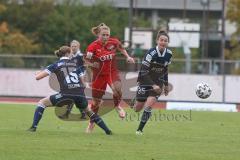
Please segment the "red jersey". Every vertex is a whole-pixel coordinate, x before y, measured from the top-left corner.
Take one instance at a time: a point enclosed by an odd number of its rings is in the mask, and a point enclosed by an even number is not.
[[[93,68],[93,74],[96,75],[108,75],[117,70],[116,59],[115,61],[116,52],[117,50],[121,50],[121,43],[118,39],[114,38],[109,38],[107,42],[104,45],[101,40],[98,39],[90,44],[87,49],[87,53],[86,58],[90,60],[92,62],[97,62],[101,65],[100,66],[99,68]]]

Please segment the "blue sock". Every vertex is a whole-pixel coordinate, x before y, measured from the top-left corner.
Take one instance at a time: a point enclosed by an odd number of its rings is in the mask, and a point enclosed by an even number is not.
[[[45,107],[43,106],[37,106],[36,110],[35,110],[33,122],[32,127],[35,127],[36,128],[38,124],[42,117],[43,113],[45,109]]]
[[[90,121],[94,122],[107,133],[111,132],[104,122],[97,114],[93,113],[90,117]]]
[[[145,125],[151,116],[152,108],[150,107],[145,107],[144,111],[142,115],[140,123],[138,128],[137,131],[143,131],[143,129]]]

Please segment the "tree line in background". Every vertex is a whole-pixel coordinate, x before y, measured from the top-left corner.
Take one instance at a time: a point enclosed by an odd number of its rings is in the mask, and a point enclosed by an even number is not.
[[[55,0],[24,0],[24,5],[18,3],[14,0],[12,0],[9,4],[7,0],[0,0],[0,54],[5,54],[9,53],[14,54],[52,54],[55,49],[64,44],[68,44],[71,40],[75,39],[80,41],[82,46],[82,50],[85,50],[87,45],[96,38],[91,33],[91,27],[95,26],[102,22],[106,23],[110,26],[112,35],[122,40],[123,40],[124,31],[124,27],[128,26],[128,9],[119,9],[112,7],[111,3],[99,3],[92,6],[84,6],[77,0],[63,0],[61,4],[57,4]],[[229,49],[225,51],[226,59],[240,59],[240,53],[239,37],[240,33],[240,21],[239,17],[240,13],[240,0],[232,0],[228,2],[227,11],[227,19],[236,24],[237,30],[232,36]],[[151,22],[142,16],[133,19],[133,25],[136,27],[144,27],[151,28]]]
[[[240,16],[240,0],[231,0],[228,2],[227,15],[227,19],[231,22],[235,24],[236,28],[236,32],[232,35],[230,43],[230,48],[226,51],[225,55],[227,59],[239,60],[240,58]],[[240,74],[240,71],[239,72]]]
[[[56,4],[54,0],[39,0],[35,1],[29,0],[25,0],[23,5],[16,3],[18,2],[11,1],[11,3],[6,3],[6,0],[0,0],[0,53],[23,54],[52,54],[55,49],[64,44],[68,44],[71,40],[75,39],[80,41],[83,50],[85,50],[87,45],[93,41],[96,37],[91,32],[91,28],[103,22],[107,24],[111,29],[111,34],[116,37],[122,40],[124,33],[124,27],[128,25],[128,10],[120,10],[112,7],[110,3],[106,3],[104,2],[96,4],[92,6],[83,6],[78,0],[68,0],[64,1],[60,4]],[[149,26],[150,22],[144,19],[144,17],[139,17],[134,23],[140,24],[144,27]]]

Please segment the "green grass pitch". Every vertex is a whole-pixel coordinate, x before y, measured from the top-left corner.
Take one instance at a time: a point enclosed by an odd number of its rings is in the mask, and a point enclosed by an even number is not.
[[[128,116],[124,121],[119,119],[117,114],[114,110],[102,117],[115,134],[111,136],[107,136],[97,127],[91,135],[84,132],[88,122],[77,121],[79,122],[69,122],[63,121],[57,118],[54,113],[54,108],[49,108],[45,110],[43,118],[36,133],[30,133],[25,130],[31,126],[35,106],[31,105],[15,104],[0,104],[0,160],[239,160],[240,156],[240,113],[212,112],[200,112],[192,111],[190,116],[190,111],[175,111],[155,110],[153,119],[146,125],[143,136],[135,136],[135,130],[139,122],[136,114],[132,110],[127,110]],[[169,116],[168,119],[162,116]],[[174,120],[171,116],[175,116]]]

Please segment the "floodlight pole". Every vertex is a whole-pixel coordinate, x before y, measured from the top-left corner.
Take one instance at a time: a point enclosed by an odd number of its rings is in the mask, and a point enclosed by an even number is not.
[[[226,79],[225,74],[225,57],[224,53],[225,47],[225,10],[226,0],[222,0],[222,17],[221,32],[221,73],[223,77],[223,81],[222,88],[223,86],[222,98],[223,96],[222,100],[224,104],[225,101],[225,77]]]
[[[207,47],[207,34],[206,36],[207,28],[207,18],[209,18],[205,16],[207,16],[206,12],[206,8],[209,4],[210,3],[209,0],[201,0],[201,2],[200,2],[203,7],[202,18],[202,53],[201,58],[203,58],[201,59],[206,58],[207,54],[206,55]]]

